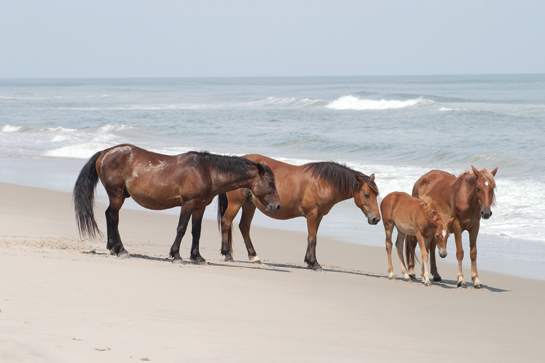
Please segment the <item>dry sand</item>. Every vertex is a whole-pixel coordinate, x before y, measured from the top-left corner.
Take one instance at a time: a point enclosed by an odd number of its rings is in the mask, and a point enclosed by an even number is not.
[[[235,241],[235,263],[224,263],[219,253],[219,235],[214,221],[204,221],[200,252],[210,263],[206,266],[170,264],[166,257],[174,237],[177,216],[122,209],[120,220],[121,237],[133,258],[120,260],[107,254],[104,240],[79,241],[72,210],[70,194],[0,183],[0,362],[395,362],[543,362],[545,282],[480,271],[484,289],[459,289],[455,287],[456,266],[440,263],[440,270],[446,281],[427,288],[416,282],[405,282],[400,279],[399,266],[394,266],[398,279],[390,281],[386,278],[387,262],[385,249],[343,243],[319,237],[317,254],[326,272],[320,273],[306,270],[302,262],[306,248],[306,234],[259,228],[253,228],[254,246],[265,264],[257,265],[248,262],[240,234]],[[101,229],[105,231],[104,206],[98,205],[95,211]],[[182,241],[183,255],[189,256],[190,233]]]

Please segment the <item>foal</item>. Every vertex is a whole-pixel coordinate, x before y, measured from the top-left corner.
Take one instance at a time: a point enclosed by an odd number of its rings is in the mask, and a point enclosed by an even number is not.
[[[446,244],[449,235],[448,230],[448,224],[452,223],[452,219],[445,223],[439,214],[432,210],[428,201],[412,197],[409,194],[401,192],[392,192],[385,197],[381,203],[380,207],[386,235],[386,249],[388,256],[388,270],[390,280],[394,277],[391,255],[392,249],[392,241],[391,239],[394,225],[398,231],[396,246],[404,279],[407,282],[410,278],[403,257],[403,248],[405,237],[409,235],[415,236],[418,241],[422,256],[422,283],[430,287],[430,283],[427,263],[428,261],[428,251],[432,240],[434,240],[439,248],[440,257],[447,257]]]

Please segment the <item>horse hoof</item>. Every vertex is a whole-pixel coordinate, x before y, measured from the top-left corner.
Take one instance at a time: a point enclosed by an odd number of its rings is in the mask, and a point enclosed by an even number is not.
[[[439,275],[435,276],[434,275],[433,280],[434,282],[438,282],[442,281],[442,280],[441,276],[437,276]]]
[[[409,278],[413,280],[417,279],[416,278],[416,274],[409,274]]]
[[[183,264],[183,262],[181,258],[176,258],[171,261],[174,264]]]
[[[260,264],[262,263],[259,257],[257,255],[255,256],[250,256],[249,259],[253,264]]]
[[[309,265],[308,264],[307,269],[310,269],[317,272],[322,272],[323,270],[323,268],[318,264],[316,265]]]
[[[388,280],[393,280],[394,278],[395,277],[393,273],[391,273],[392,274],[389,274],[388,278],[390,279]]]
[[[431,286],[431,283],[428,281],[422,281],[422,284],[427,287]]]
[[[224,262],[234,262],[234,261],[233,257],[225,257]]]
[[[405,276],[404,278],[404,282],[405,281],[407,282],[411,280],[410,276]]]
[[[130,257],[130,256],[128,252],[126,251],[124,251],[118,254],[118,258],[125,259],[131,258]]]
[[[199,265],[207,265],[207,263],[205,259],[201,257],[199,257],[194,259],[192,258],[191,257],[191,261],[196,264]]]
[[[466,283],[463,281],[458,281],[457,286],[458,287],[466,288]]]
[[[481,289],[483,287],[482,283],[476,283],[478,284],[474,284],[474,288],[479,289]]]

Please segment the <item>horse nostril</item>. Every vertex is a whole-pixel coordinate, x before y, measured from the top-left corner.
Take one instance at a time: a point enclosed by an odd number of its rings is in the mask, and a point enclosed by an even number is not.
[[[482,211],[481,210],[481,215],[485,216],[484,215],[484,212]]]
[[[277,208],[277,212],[281,207],[281,206],[282,205],[278,204]]]
[[[379,221],[380,220],[376,217],[375,216],[372,220],[373,225],[374,224],[377,224]]]
[[[489,216],[492,216],[493,212],[491,211]]]

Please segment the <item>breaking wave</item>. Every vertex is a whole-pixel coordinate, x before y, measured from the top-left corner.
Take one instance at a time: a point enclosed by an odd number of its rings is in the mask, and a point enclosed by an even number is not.
[[[434,103],[434,101],[421,97],[404,101],[396,100],[379,100],[361,99],[357,97],[349,95],[350,96],[343,96],[336,100],[331,102],[325,106],[326,108],[340,110],[375,110],[394,109],[407,107],[430,103]]]

